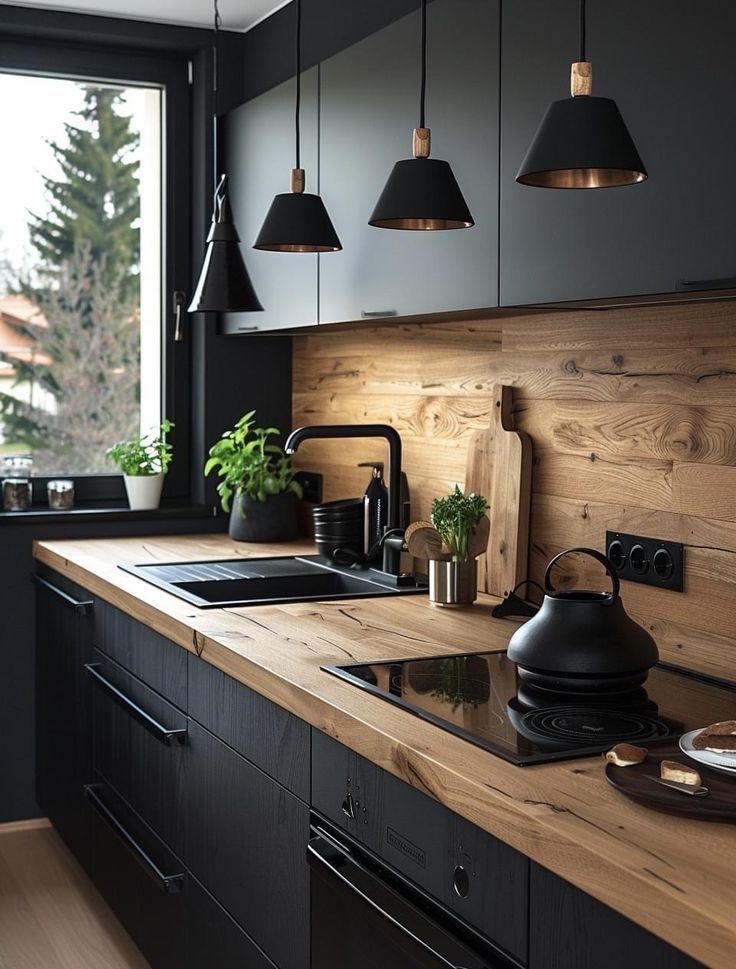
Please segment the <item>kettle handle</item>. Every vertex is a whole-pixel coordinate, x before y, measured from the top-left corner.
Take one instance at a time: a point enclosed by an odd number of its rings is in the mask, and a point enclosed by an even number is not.
[[[593,558],[603,565],[612,582],[612,591],[602,604],[607,605],[613,605],[619,597],[620,587],[620,580],[610,559],[602,553],[594,549],[582,547],[576,547],[562,551],[552,558],[547,567],[544,578],[545,593],[553,597],[557,591],[551,583],[551,573],[556,563],[564,556],[575,553],[585,554]]]

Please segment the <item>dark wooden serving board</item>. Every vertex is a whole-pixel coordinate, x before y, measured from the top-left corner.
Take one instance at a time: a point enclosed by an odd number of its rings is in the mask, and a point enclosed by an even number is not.
[[[664,744],[650,750],[646,760],[642,764],[625,767],[618,767],[611,763],[606,763],[605,774],[608,782],[616,789],[641,805],[653,809],[696,819],[735,823],[736,819],[736,774],[732,777],[691,760],[684,755],[677,744]],[[693,767],[700,773],[704,787],[708,787],[710,794],[703,796],[692,796],[654,783],[646,777],[660,777],[660,764],[661,760],[673,760]]]

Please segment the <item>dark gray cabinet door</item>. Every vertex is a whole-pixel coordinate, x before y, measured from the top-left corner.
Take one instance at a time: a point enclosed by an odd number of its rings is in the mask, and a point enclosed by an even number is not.
[[[485,307],[497,305],[498,52],[499,10],[498,0],[436,0],[428,7],[428,57],[427,122],[432,132],[432,157],[449,160],[477,225],[471,229],[429,232],[377,229],[367,223],[395,161],[411,156],[412,128],[418,124],[419,68],[419,13],[411,14],[321,64],[320,84],[320,166],[322,194],[343,243],[344,251],[320,256],[320,323]]]
[[[264,951],[282,969],[309,969],[309,884],[306,850],[309,834],[309,807],[190,719],[185,808],[187,830],[184,856],[192,872]]]
[[[294,138],[295,80],[291,79],[228,113],[225,126],[225,148],[226,168],[230,177],[230,194],[244,258],[255,289],[264,308],[264,312],[227,314],[223,318],[223,331],[234,334],[317,324],[317,254],[255,251],[252,246],[275,195],[290,191],[290,173],[294,165]],[[306,172],[306,191],[316,193],[318,188],[317,115],[317,67],[302,75],[301,128],[301,164]]]
[[[621,0],[615,4],[594,0],[588,3],[588,56],[593,65],[594,93],[616,100],[650,175],[646,182],[630,187],[594,190],[551,190],[517,185],[515,175],[549,101],[569,96],[569,64],[577,58],[577,0],[508,0],[503,4],[501,143],[501,305],[673,292],[681,280],[702,281],[693,288],[710,289],[706,280],[736,276],[736,244],[734,237],[736,128],[730,123],[736,68],[731,48],[736,31],[736,6],[715,0],[648,0]]]
[[[284,709],[190,652],[188,656],[189,670],[189,715],[212,733],[303,800],[309,801],[310,771],[310,726]]]
[[[529,969],[620,969],[623,965],[629,969],[702,969],[702,965],[544,868],[532,863],[530,885]]]
[[[92,765],[90,689],[82,668],[91,653],[94,616],[93,606],[82,607],[82,603],[91,601],[91,597],[81,588],[45,570],[38,578],[36,596],[36,776],[37,800],[63,838],[84,865],[88,866],[90,854],[87,807],[83,797],[83,785],[91,780]]]

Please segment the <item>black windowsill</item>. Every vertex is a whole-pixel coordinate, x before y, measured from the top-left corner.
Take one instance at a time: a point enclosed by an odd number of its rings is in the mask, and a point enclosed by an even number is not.
[[[33,506],[27,511],[12,512],[0,510],[0,525],[22,525],[46,523],[113,521],[157,521],[166,520],[216,518],[216,510],[212,506],[202,505],[193,505],[165,501],[159,509],[148,511],[132,511],[125,504],[119,503],[97,503],[82,503],[69,510],[52,510],[43,505]]]

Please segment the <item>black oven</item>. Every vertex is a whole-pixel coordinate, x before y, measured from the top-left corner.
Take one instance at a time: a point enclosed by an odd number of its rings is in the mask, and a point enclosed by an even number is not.
[[[436,902],[355,842],[317,816],[313,816],[308,852],[311,871],[312,969],[509,969],[516,965]]]

